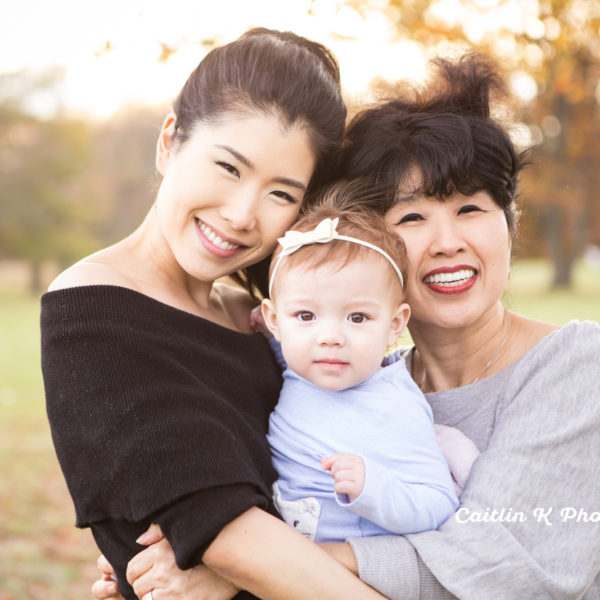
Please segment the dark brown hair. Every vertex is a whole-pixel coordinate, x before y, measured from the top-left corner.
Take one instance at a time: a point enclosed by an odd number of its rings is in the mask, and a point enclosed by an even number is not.
[[[366,207],[377,202],[377,192],[360,180],[352,181],[340,181],[319,191],[313,202],[294,226],[293,230],[303,232],[310,231],[326,218],[339,219],[336,229],[339,234],[355,238],[373,244],[388,254],[400,270],[406,282],[407,264],[406,249],[403,241],[387,229],[382,215]],[[283,258],[275,278],[290,268],[300,265],[309,269],[317,268],[325,264],[334,264],[341,269],[346,265],[363,256],[379,258],[389,269],[391,288],[399,294],[400,299],[404,298],[404,293],[398,276],[386,259],[368,247],[343,240],[334,240],[323,244],[317,243],[304,246],[295,252]],[[273,255],[270,272],[271,273],[281,249],[277,248]]]
[[[525,163],[525,154],[517,152],[505,128],[490,115],[491,97],[506,97],[505,85],[493,60],[481,54],[469,53],[456,62],[439,58],[433,61],[437,76],[422,90],[405,90],[396,98],[357,114],[348,127],[341,158],[341,176],[360,176],[387,190],[385,202],[374,208],[384,213],[392,206],[399,187],[409,182],[414,173],[421,176],[418,190],[410,190],[442,201],[457,192],[469,196],[481,190],[487,191],[504,212],[511,233],[515,232],[517,217],[515,202],[519,173]]]
[[[244,113],[252,110],[278,117],[285,126],[299,125],[307,131],[317,161],[308,189],[313,189],[330,177],[344,131],[346,110],[341,93],[339,67],[334,55],[324,46],[289,32],[257,28],[250,30],[233,42],[211,50],[191,74],[174,102],[175,124],[175,141],[184,144],[198,122],[213,122],[233,113]],[[233,278],[244,285],[253,293],[255,288],[265,293],[268,259],[235,274]]]

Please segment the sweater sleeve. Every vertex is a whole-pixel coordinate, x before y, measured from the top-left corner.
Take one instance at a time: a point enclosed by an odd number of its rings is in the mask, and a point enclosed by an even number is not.
[[[454,513],[458,503],[450,473],[434,433],[431,411],[423,396],[410,380],[405,384],[402,378],[402,386],[398,385],[387,410],[378,407],[378,411],[388,423],[395,423],[386,433],[385,427],[379,427],[373,442],[377,447],[377,452],[366,453],[363,457],[366,469],[363,490],[352,502],[347,502],[347,496],[335,494],[338,503],[390,532],[402,534],[436,529]],[[386,368],[400,370],[408,379],[408,374],[403,364]]]
[[[345,496],[336,495],[337,503],[393,533],[414,533],[437,528],[453,514],[457,507],[458,502],[451,485],[445,465],[440,461],[439,484],[434,482],[404,481],[398,470],[365,458],[366,470],[365,485],[360,495],[351,503],[344,502]]]
[[[600,401],[597,382],[600,329],[596,324],[573,327],[562,347],[547,342],[534,359],[522,360],[515,370],[498,407],[495,426],[487,448],[476,461],[456,515],[435,531],[407,536],[349,540],[358,559],[361,578],[390,598],[439,600],[492,598],[510,600],[517,598],[581,598],[595,580],[600,569],[600,519],[597,502],[600,495],[600,464],[594,459],[600,446]]]
[[[218,487],[187,495],[153,515],[152,520],[160,525],[163,532],[173,547],[177,564],[180,569],[190,568],[201,563],[203,554],[219,532],[220,528],[237,517],[240,512],[253,506],[267,508],[267,503],[251,486],[235,485],[237,486]],[[149,521],[134,522],[127,520],[107,519],[90,525],[99,548],[113,566],[118,579],[119,591],[128,600],[137,600],[137,597],[126,579],[126,567],[130,559],[144,548],[133,541],[147,529]],[[236,596],[236,600],[255,598],[251,593],[241,592]],[[214,508],[218,504],[220,516],[215,519]]]

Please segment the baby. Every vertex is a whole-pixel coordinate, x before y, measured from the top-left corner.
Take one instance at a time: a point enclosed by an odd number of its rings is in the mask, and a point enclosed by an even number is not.
[[[284,368],[284,382],[279,401],[270,418],[268,437],[278,478],[274,488],[275,503],[284,520],[312,540],[323,542],[343,541],[349,537],[412,533],[438,528],[457,508],[458,502],[450,472],[436,438],[430,406],[408,373],[402,358],[382,368],[387,348],[394,344],[406,325],[411,310],[404,300],[405,249],[402,242],[385,228],[382,218],[344,202],[344,197],[355,197],[358,187],[342,183],[327,192],[325,199],[282,237],[271,266],[269,297],[262,302],[263,321],[276,340],[272,344]]]

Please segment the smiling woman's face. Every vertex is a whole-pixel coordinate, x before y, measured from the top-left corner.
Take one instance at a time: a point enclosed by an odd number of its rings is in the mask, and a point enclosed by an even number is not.
[[[497,306],[508,278],[511,249],[511,240],[505,215],[487,191],[480,191],[472,196],[454,195],[444,201],[416,194],[399,195],[396,204],[386,212],[386,224],[405,241],[409,266],[407,286],[407,301],[412,308],[410,324],[416,327],[432,325],[447,328],[459,328],[474,324]]]
[[[201,281],[211,282],[257,262],[272,252],[277,240],[296,219],[315,164],[315,156],[305,129],[299,125],[285,127],[277,117],[255,112],[248,115],[231,115],[226,119],[213,123],[198,124],[187,141],[178,147],[173,142],[174,119],[167,119],[158,145],[157,166],[163,177],[157,198],[156,209],[160,228],[165,244],[181,268],[191,276]]]

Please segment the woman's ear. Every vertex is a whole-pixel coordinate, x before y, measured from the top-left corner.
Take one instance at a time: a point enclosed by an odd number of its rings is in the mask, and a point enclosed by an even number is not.
[[[277,341],[280,341],[278,324],[277,321],[277,316],[272,301],[269,299],[264,299],[261,304],[262,315],[266,326],[273,335]]]
[[[165,118],[157,141],[155,162],[156,168],[161,175],[164,176],[171,154],[174,141],[175,125],[176,119],[175,114],[171,113]]]
[[[392,346],[405,329],[410,316],[410,308],[408,304],[402,302],[398,307],[392,319],[388,340],[388,346]]]

